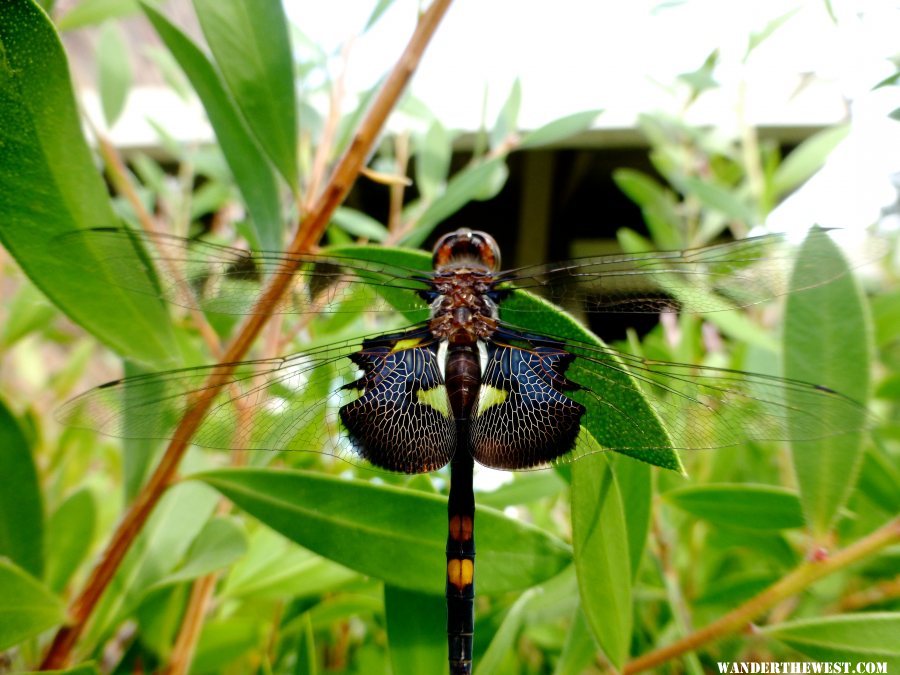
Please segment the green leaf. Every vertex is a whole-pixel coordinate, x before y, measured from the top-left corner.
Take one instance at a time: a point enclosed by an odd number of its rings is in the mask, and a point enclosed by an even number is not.
[[[106,191],[81,132],[64,52],[53,27],[41,10],[26,0],[11,0],[0,4],[0,185],[0,241],[39,289],[70,317],[114,349],[146,363],[166,363],[176,351],[164,306],[153,297],[135,297],[116,286],[106,263],[87,247],[70,247],[61,256],[55,237],[78,228],[117,226]],[[135,257],[134,266],[140,268],[140,262]]]
[[[685,190],[698,198],[703,205],[720,213],[731,219],[750,225],[754,225],[757,219],[752,208],[738,197],[736,193],[712,182],[693,177],[686,177],[683,182]]]
[[[768,22],[761,31],[753,31],[750,35],[746,52],[744,58],[745,61],[752,52],[773,34],[799,11],[800,7],[796,7]]]
[[[383,224],[364,213],[348,207],[338,207],[332,217],[332,222],[351,235],[364,238],[378,242],[384,241],[388,235],[388,230]]]
[[[4,650],[34,636],[64,621],[65,613],[63,603],[37,580],[8,560],[0,557],[0,587],[3,591],[0,595],[0,650]]]
[[[384,592],[384,606],[390,657],[394,674],[441,673],[447,669],[446,618],[446,604],[444,599],[436,595],[407,590],[385,583]]]
[[[88,663],[64,670],[56,670],[28,671],[27,673],[23,673],[20,675],[100,675],[100,672],[94,663]]]
[[[671,490],[663,494],[665,500],[684,511],[715,524],[743,529],[762,530],[777,530],[803,527],[804,521],[800,501],[795,492],[781,487],[757,484],[705,484]]]
[[[296,190],[298,186],[297,151],[297,110],[290,39],[283,7],[281,1],[235,0],[192,0],[203,31],[223,78],[250,128],[264,150],[290,186]]]
[[[368,19],[362,32],[367,32],[378,20],[389,7],[393,4],[394,0],[378,0],[376,6],[373,10]]]
[[[476,498],[479,505],[484,505],[499,509],[503,509],[509,506],[528,504],[544,498],[556,496],[565,489],[566,484],[555,471],[514,472],[512,481],[504,484],[490,492],[476,492]]]
[[[438,120],[434,120],[420,140],[415,163],[416,185],[425,201],[431,201],[437,196],[446,182],[452,156],[452,140],[447,131]]]
[[[253,534],[247,554],[236,562],[229,574],[220,596],[226,598],[251,598],[255,600],[296,600],[333,592],[360,577],[357,573],[296,546],[277,533],[265,528],[259,528]]]
[[[498,117],[490,134],[490,148],[496,148],[504,142],[510,135],[515,133],[517,129],[519,112],[521,105],[521,84],[518,77],[513,83],[509,94],[506,101],[499,112]]]
[[[45,577],[47,585],[56,593],[62,593],[76,569],[85,559],[93,543],[97,517],[97,509],[92,493],[87,489],[83,488],[69,495],[49,518],[47,526],[46,549],[46,568]]]
[[[193,541],[182,566],[159,581],[155,586],[169,585],[197,579],[214,571],[228,567],[247,552],[247,540],[241,527],[230,518],[220,516],[208,521]]]
[[[504,158],[499,157],[470,165],[453,176],[448,183],[445,191],[433,201],[418,218],[412,232],[403,239],[403,244],[409,246],[417,246],[424,242],[438,224],[455,213],[472,200],[490,199],[493,195],[485,192],[485,185],[496,186],[496,176],[506,170]]]
[[[628,534],[629,558],[631,564],[632,578],[635,578],[639,569],[649,530],[653,495],[651,471],[649,465],[641,461],[637,461],[629,457],[615,455],[610,458],[622,500]]]
[[[107,127],[112,127],[123,111],[132,81],[129,51],[123,35],[118,25],[110,22],[101,31],[97,46],[98,81],[100,100]]]
[[[683,244],[678,229],[681,219],[678,213],[674,195],[651,177],[642,172],[630,169],[618,169],[613,172],[613,179],[617,186],[634,202],[641,207],[645,221],[655,244],[663,249],[679,249]]]
[[[8,311],[0,331],[0,347],[6,350],[22,338],[35,331],[43,330],[57,315],[56,309],[37,288],[24,278],[15,297],[7,304]]]
[[[27,572],[37,577],[42,576],[44,565],[44,534],[43,507],[39,482],[30,444],[4,401],[0,398],[0,475],[4,487],[0,491],[0,556],[6,556]]]
[[[620,670],[628,655],[631,639],[632,613],[632,570],[629,558],[629,541],[622,500],[615,476],[606,457],[600,453],[579,460],[572,465],[572,522],[575,559],[582,608],[593,635],[613,665]]]
[[[443,593],[445,577],[446,499],[440,496],[355,480],[346,480],[310,472],[261,469],[226,470],[222,469],[192,476],[214,487],[248,513],[295,542],[336,562],[404,589],[434,594]],[[491,509],[481,509],[478,514],[479,557],[477,570],[479,587],[488,592],[501,592],[526,588],[554,575],[570,561],[570,553],[562,542],[541,530],[510,519]]]
[[[802,428],[809,425],[808,415],[827,420],[832,427],[858,430],[813,441],[792,443],[792,453],[805,519],[815,534],[823,535],[853,490],[862,457],[862,447],[867,420],[865,405],[869,396],[870,379],[869,372],[871,333],[869,316],[859,287],[840,251],[828,237],[811,235],[799,250],[791,282],[792,289],[808,289],[791,293],[786,304],[784,336],[784,369],[786,377],[830,388],[859,403],[858,409],[844,404],[835,397],[834,401],[823,400],[820,410],[806,411],[801,401],[795,400],[796,392],[789,389],[787,400],[790,426]],[[812,283],[832,273],[843,275],[826,284],[808,288]]]
[[[124,17],[139,12],[138,0],[81,0],[57,22],[58,31],[63,32],[101,23],[111,19]]]
[[[601,114],[602,110],[596,109],[572,114],[550,122],[545,125],[523,135],[524,136],[516,149],[531,149],[556,144],[566,140],[578,134],[589,130],[597,117]]]
[[[490,675],[494,673],[502,672],[502,665],[504,661],[514,650],[515,642],[523,626],[525,609],[529,603],[535,596],[537,589],[530,589],[522,594],[512,605],[507,612],[483,656],[475,665],[475,675]]]
[[[589,630],[583,613],[579,607],[576,612],[569,630],[565,644],[552,675],[579,675],[589,671],[589,666],[594,662],[596,647],[594,640]]]
[[[225,672],[229,670],[236,672],[248,672],[248,668],[235,667],[235,662],[248,652],[260,650],[265,643],[267,626],[256,617],[245,617],[237,616],[229,618],[216,620],[204,623],[194,659],[191,664],[191,672],[206,673]]]
[[[769,626],[761,629],[762,634],[780,641],[816,661],[875,661],[887,663],[887,672],[900,671],[900,613],[880,613],[872,612],[801,620]]]
[[[282,227],[277,183],[271,167],[244,122],[215,69],[206,57],[192,41],[162,15],[143,0],[141,5],[147,17],[190,81],[202,103],[255,226],[262,248],[274,251],[282,250]]]
[[[847,136],[850,130],[850,125],[839,125],[819,132],[808,138],[801,143],[790,153],[776,170],[773,177],[773,192],[776,197],[781,196],[803,183],[823,166],[828,156]]]

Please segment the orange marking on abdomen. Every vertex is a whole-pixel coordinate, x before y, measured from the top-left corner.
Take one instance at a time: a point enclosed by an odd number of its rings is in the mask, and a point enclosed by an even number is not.
[[[472,539],[473,527],[473,519],[469,516],[463,516],[455,515],[450,518],[449,525],[449,533],[451,538],[455,541],[468,541]]]
[[[474,575],[474,566],[473,561],[466,559],[452,559],[448,561],[447,572],[448,581],[456,588],[460,591],[473,583]]]

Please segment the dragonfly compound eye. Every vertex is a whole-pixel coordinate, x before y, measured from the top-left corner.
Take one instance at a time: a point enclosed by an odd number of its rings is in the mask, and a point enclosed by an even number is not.
[[[501,261],[499,248],[493,237],[484,232],[461,228],[440,238],[434,247],[433,264],[435,268],[451,266],[456,267],[479,267],[491,272],[499,272]]]

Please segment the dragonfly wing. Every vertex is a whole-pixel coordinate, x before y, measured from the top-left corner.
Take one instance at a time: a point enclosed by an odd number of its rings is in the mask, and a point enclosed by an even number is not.
[[[455,445],[455,425],[448,396],[439,365],[437,344],[429,335],[424,333],[401,336],[393,342],[364,342],[362,349],[350,357],[363,371],[363,375],[347,387],[358,391],[358,398],[340,408],[341,420],[350,433],[359,454],[377,467],[405,473],[420,473],[439,469],[450,461]]]
[[[311,451],[330,454],[354,463],[370,463],[389,470],[406,471],[426,464],[419,471],[431,470],[447,462],[452,452],[452,434],[447,433],[447,421],[440,416],[420,414],[420,437],[441,438],[443,445],[434,443],[428,452],[407,443],[396,456],[384,457],[360,440],[365,434],[361,422],[384,427],[386,434],[395,427],[374,416],[365,421],[361,415],[345,415],[345,410],[355,409],[364,392],[359,380],[373,377],[418,391],[427,385],[412,380],[417,375],[404,369],[408,359],[398,358],[395,348],[404,334],[397,333],[365,339],[361,349],[359,340],[329,345],[284,358],[239,363],[219,392],[191,443],[205,447],[229,450]],[[212,376],[222,373],[224,366],[218,365],[133,376],[102,385],[66,403],[59,413],[60,422],[117,437],[162,440],[172,438],[182,417],[194,406]],[[428,386],[442,388],[442,382],[434,383],[433,373],[424,368],[420,377],[431,376]],[[423,398],[440,408],[438,392],[432,391]],[[426,347],[408,350],[418,358]],[[352,418],[357,426],[348,426],[344,420]]]
[[[568,397],[565,392],[576,387],[564,376],[573,356],[558,346],[544,345],[526,349],[508,344],[489,343],[487,361],[478,398],[472,414],[471,429],[471,445],[474,458],[483,465],[500,469],[526,469],[548,464],[572,450],[580,428],[579,422],[585,411],[584,406]]]
[[[427,305],[416,293],[428,290],[428,285],[414,277],[422,277],[421,271],[387,263],[321,255],[289,255],[271,252],[255,252],[164,234],[151,234],[123,229],[96,229],[69,233],[57,239],[56,247],[63,253],[77,246],[87,246],[98,252],[112,266],[117,283],[128,290],[157,296],[175,305],[221,314],[245,315],[252,313],[268,282],[275,276],[286,274],[290,276],[288,288],[275,305],[274,313],[367,312],[394,309],[405,312],[421,311],[423,315],[409,317],[413,322],[427,318]],[[134,267],[132,254],[135,249],[146,265]],[[129,248],[133,249],[127,257],[122,253]]]
[[[560,305],[583,311],[604,313],[715,312],[754,305],[787,294],[797,261],[794,247],[784,234],[772,234],[723,244],[687,250],[601,256],[576,259],[560,263],[530,266],[501,273],[501,289],[526,289],[543,293]],[[804,271],[805,288],[820,286],[846,273],[845,268],[836,269],[825,261],[805,258],[803,264],[810,268]],[[875,260],[884,254],[884,241],[875,240],[865,251],[859,252],[855,265]],[[849,233],[836,233],[830,230],[816,229],[807,234],[811,238],[849,238]]]

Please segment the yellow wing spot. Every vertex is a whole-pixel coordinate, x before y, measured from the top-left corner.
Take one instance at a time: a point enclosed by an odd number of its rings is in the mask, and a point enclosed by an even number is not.
[[[477,412],[477,415],[481,415],[489,408],[493,406],[500,405],[506,401],[508,395],[507,391],[483,384],[480,389]]]
[[[446,417],[450,416],[448,396],[444,386],[439,386],[429,389],[419,389],[417,392],[418,401],[422,404],[433,408]]]
[[[394,353],[417,347],[422,343],[422,339],[417,337],[415,338],[409,338],[397,341],[393,346],[391,351]]]

